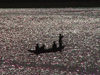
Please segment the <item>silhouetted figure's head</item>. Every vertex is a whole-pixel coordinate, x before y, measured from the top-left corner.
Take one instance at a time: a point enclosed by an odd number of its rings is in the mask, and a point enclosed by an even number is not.
[[[63,37],[63,35],[59,34],[59,38],[62,39]]]
[[[59,36],[62,36],[60,33]]]
[[[39,44],[36,44],[36,46],[39,46]]]
[[[39,48],[39,44],[36,44],[36,48]]]

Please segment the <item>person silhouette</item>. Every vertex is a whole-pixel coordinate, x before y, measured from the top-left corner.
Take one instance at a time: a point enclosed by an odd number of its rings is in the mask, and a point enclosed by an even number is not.
[[[57,48],[56,42],[54,40],[52,47],[52,48],[54,52]]]
[[[45,44],[43,44],[40,49],[42,52],[43,52],[45,48]]]
[[[59,35],[59,47],[62,47],[62,39],[63,37],[60,33]]]
[[[38,45],[37,43],[35,48],[38,53],[39,51],[39,43]]]

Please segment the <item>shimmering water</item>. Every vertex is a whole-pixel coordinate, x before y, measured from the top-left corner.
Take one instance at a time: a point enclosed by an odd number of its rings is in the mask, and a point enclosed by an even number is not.
[[[0,58],[1,56],[0,65],[0,71],[1,75],[40,75],[59,75],[77,75],[77,74],[81,75],[85,74],[89,75],[90,74],[99,75],[100,73],[100,24],[100,16],[99,18],[100,9],[98,8],[83,8],[80,9],[76,8],[74,9],[72,8],[58,9],[54,8],[56,9],[0,9]],[[34,55],[36,54],[30,55],[30,53],[26,50],[33,49],[37,43],[41,44],[39,45],[46,44],[46,48],[50,48],[52,45],[53,41],[57,41],[56,42],[58,46],[58,38],[59,34],[60,34],[64,35],[63,42],[64,45],[66,45],[62,53],[58,52],[54,53],[41,54],[38,56]]]

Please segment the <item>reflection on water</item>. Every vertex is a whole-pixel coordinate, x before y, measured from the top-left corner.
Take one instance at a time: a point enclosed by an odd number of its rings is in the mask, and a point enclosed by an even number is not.
[[[79,74],[81,75],[85,74],[89,75],[90,74],[99,75],[100,73],[100,51],[99,47],[100,47],[99,31],[99,21],[100,17],[98,16],[100,12],[100,8],[89,8],[79,9],[68,8],[64,9],[24,9],[17,9],[19,10],[12,9],[0,9],[0,36],[0,74],[3,75],[3,74],[8,75],[31,75],[31,74],[35,75],[35,72],[37,75],[41,74],[42,75],[60,74],[64,75],[68,74],[73,75]],[[58,38],[59,34],[61,34],[65,36],[62,40],[65,47],[62,51],[62,52],[51,53],[45,54],[41,54],[37,56],[33,54],[31,55],[27,50],[31,49],[35,49],[35,45],[40,42],[40,46],[45,43],[47,49],[52,47],[52,41],[56,41],[57,46],[59,45]]]

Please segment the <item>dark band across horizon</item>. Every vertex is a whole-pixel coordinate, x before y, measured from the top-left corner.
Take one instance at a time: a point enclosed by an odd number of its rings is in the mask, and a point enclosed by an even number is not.
[[[39,0],[35,1],[27,1],[29,0],[25,1],[16,1],[18,0],[14,1],[16,0],[12,1],[13,0],[9,1],[7,1],[3,0],[5,1],[0,1],[0,8],[60,8],[73,7],[80,7],[78,8],[83,7],[100,7],[100,2],[98,1],[92,1],[94,0],[90,1],[80,1],[78,0],[74,1],[76,0],[69,1],[71,0],[65,1],[66,0],[60,1],[59,0],[57,1],[58,0],[54,1],[50,0],[52,1],[48,0],[50,1],[44,0],[44,2]]]

